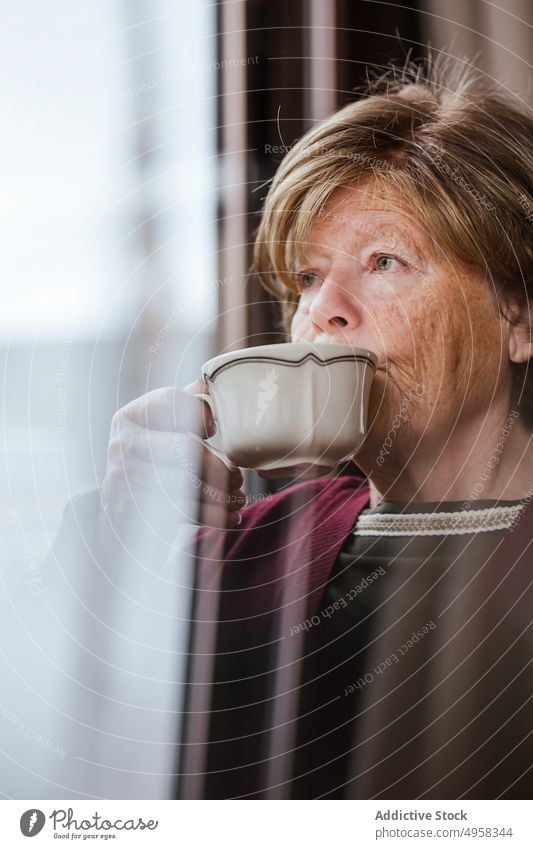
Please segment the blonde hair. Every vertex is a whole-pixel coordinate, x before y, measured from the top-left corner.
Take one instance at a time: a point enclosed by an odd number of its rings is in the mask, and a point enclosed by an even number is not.
[[[369,177],[397,188],[439,247],[488,278],[501,298],[510,319],[529,305],[533,284],[533,114],[517,97],[457,60],[428,60],[422,66],[408,62],[403,69],[394,69],[370,83],[359,100],[344,107],[302,137],[285,155],[268,192],[254,247],[254,268],[266,288],[281,300],[286,330],[298,300],[291,273],[306,243],[311,226],[335,190]]]

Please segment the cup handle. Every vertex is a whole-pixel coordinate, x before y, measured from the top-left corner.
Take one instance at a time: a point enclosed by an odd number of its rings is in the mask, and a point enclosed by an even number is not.
[[[232,472],[239,469],[239,467],[232,464],[223,452],[213,446],[206,440],[194,433],[188,432],[189,437],[201,444],[225,464],[229,471]],[[198,393],[194,396],[205,402],[210,408],[215,424],[217,424],[216,416],[212,399],[208,394],[202,393]]]

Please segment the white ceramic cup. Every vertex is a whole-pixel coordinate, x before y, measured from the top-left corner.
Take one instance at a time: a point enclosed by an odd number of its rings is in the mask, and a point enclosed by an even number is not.
[[[208,386],[209,394],[199,396],[209,404],[216,423],[222,453],[206,443],[229,466],[265,471],[289,469],[302,464],[333,468],[355,455],[365,436],[369,394],[376,365],[376,356],[367,350],[341,344],[318,344],[304,342],[267,345],[220,354],[202,366],[202,375]]]

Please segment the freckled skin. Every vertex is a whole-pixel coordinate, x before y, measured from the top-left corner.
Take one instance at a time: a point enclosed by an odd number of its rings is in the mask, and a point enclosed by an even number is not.
[[[475,444],[480,459],[490,448],[510,409],[511,377],[508,358],[510,326],[500,313],[497,297],[489,282],[440,250],[413,210],[403,205],[396,192],[371,182],[336,190],[312,227],[304,260],[296,266],[302,295],[290,329],[293,341],[344,342],[376,352],[379,365],[372,389],[369,416],[369,434],[356,461],[382,491],[408,497],[428,491],[422,484],[429,472],[445,494],[464,489],[479,470],[462,473]],[[383,468],[376,468],[376,458],[405,398],[408,418],[397,431]],[[444,452],[451,471],[447,476],[440,467],[439,453]],[[412,394],[419,386],[417,400]]]

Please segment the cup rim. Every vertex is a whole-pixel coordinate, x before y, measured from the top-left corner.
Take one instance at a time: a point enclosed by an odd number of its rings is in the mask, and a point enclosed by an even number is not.
[[[261,362],[294,366],[299,366],[307,360],[314,360],[319,366],[339,362],[361,362],[375,370],[377,362],[377,356],[367,349],[339,343],[286,342],[245,348],[217,355],[204,363],[202,367],[202,377],[213,380],[217,374],[239,362]]]

